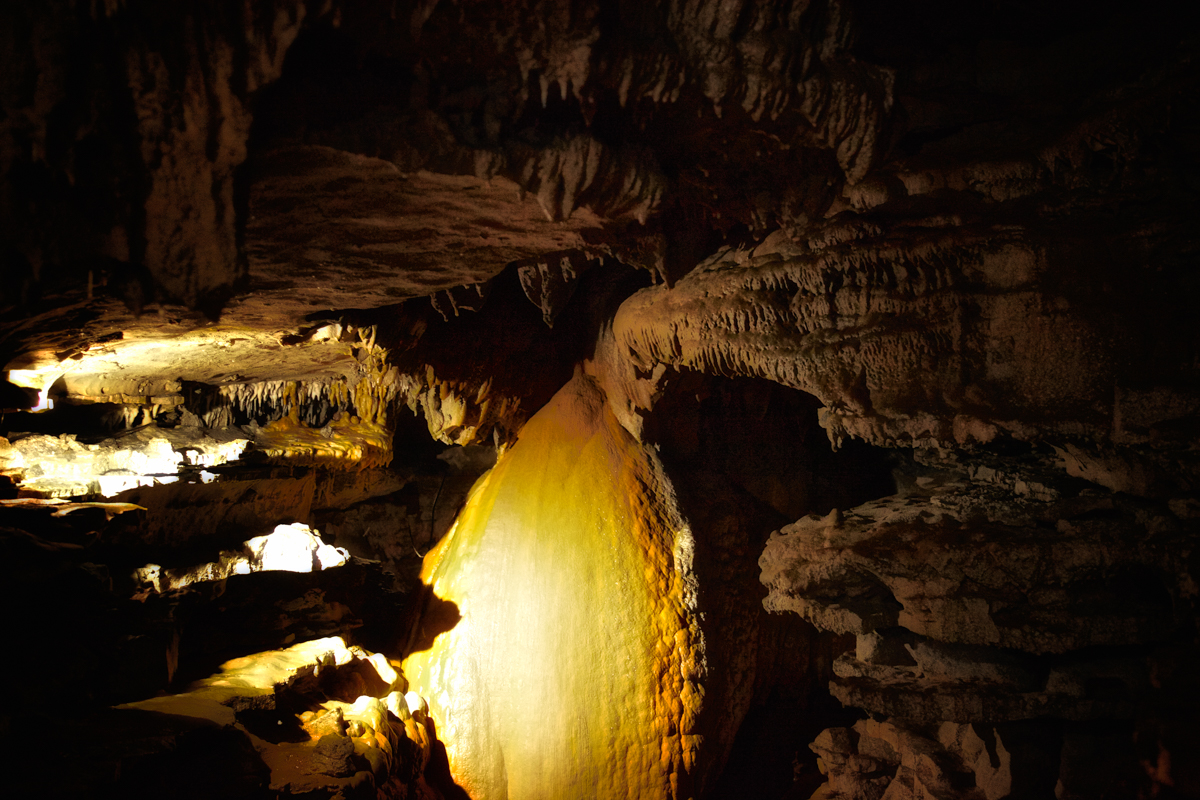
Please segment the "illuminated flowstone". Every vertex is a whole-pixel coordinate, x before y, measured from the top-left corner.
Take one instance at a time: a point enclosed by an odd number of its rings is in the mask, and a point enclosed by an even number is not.
[[[239,430],[168,429],[148,427],[94,444],[83,444],[73,434],[26,436],[10,444],[5,440],[0,441],[0,475],[8,475],[19,485],[24,496],[50,498],[65,498],[91,495],[114,497],[127,489],[177,482],[181,470],[223,465],[239,460],[251,441]],[[205,483],[212,479],[212,473],[200,472],[198,478]]]
[[[423,575],[441,609],[455,603],[462,618],[404,664],[413,689],[427,698],[455,778],[475,800],[558,798],[671,798],[694,796],[701,739],[697,724],[703,696],[703,641],[697,621],[691,579],[692,535],[679,521],[656,459],[618,424],[591,378],[579,374],[524,427],[517,442],[477,484],[454,527],[426,560]]]

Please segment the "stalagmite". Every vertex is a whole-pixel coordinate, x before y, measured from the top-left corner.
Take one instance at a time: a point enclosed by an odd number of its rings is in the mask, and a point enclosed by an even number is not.
[[[700,740],[697,723],[703,697],[704,649],[691,590],[691,534],[674,513],[670,494],[653,455],[619,426],[592,377],[580,373],[523,428],[518,440],[476,486],[453,529],[426,558],[423,578],[431,592],[430,609],[456,607],[461,620],[442,633],[433,614],[427,614],[416,638],[438,634],[429,649],[413,653],[404,664],[413,688],[429,700],[430,712],[447,747],[453,776],[476,800],[556,798],[691,798]]]

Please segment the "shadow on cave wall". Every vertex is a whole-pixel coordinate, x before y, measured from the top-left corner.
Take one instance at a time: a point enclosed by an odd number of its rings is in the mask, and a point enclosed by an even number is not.
[[[739,725],[725,768],[715,783],[709,776],[707,798],[757,797],[762,798],[808,797],[821,780],[807,743],[829,724],[849,724],[858,714],[841,708],[826,691],[834,657],[853,646],[853,638],[818,632],[796,615],[768,615],[761,603],[767,592],[759,580],[758,560],[770,533],[804,515],[852,507],[896,492],[892,456],[886,450],[851,441],[835,453],[817,421],[817,399],[767,380],[715,378],[686,371],[669,376],[663,395],[646,422],[644,438],[660,447],[660,457],[674,487],[681,512],[693,531],[700,610],[713,632],[706,643],[706,709],[715,716],[724,708],[744,710],[710,724]]]
[[[663,394],[645,425],[645,437],[661,447],[661,456],[672,477],[710,472],[749,494],[789,522],[810,513],[826,514],[833,508],[846,509],[896,492],[890,452],[852,439],[835,452],[816,418],[821,402],[812,396],[767,380],[747,378],[715,378],[688,371],[668,376]]]

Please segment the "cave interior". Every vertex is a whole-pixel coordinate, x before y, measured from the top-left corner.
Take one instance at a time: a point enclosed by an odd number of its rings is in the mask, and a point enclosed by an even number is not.
[[[16,0],[0,5],[0,537],[9,695],[0,717],[11,797],[771,800],[1102,800],[1200,797],[1200,37],[1179,3],[881,0]]]

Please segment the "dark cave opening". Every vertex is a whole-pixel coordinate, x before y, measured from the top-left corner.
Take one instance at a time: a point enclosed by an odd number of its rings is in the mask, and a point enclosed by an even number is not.
[[[819,400],[809,394],[761,379],[712,377],[688,371],[667,373],[661,395],[645,422],[645,440],[653,443],[674,486],[681,512],[693,527],[696,540],[696,569],[701,588],[700,606],[710,618],[725,619],[709,646],[710,693],[716,694],[741,681],[753,684],[752,700],[734,738],[728,760],[708,797],[807,798],[823,779],[808,745],[822,729],[852,725],[863,713],[843,707],[827,692],[833,660],[854,647],[854,638],[820,631],[792,615],[770,615],[760,605],[767,592],[758,580],[758,559],[769,533],[808,514],[826,515],[833,509],[847,509],[897,492],[896,468],[905,462],[890,451],[851,440],[835,451],[818,421]]]

